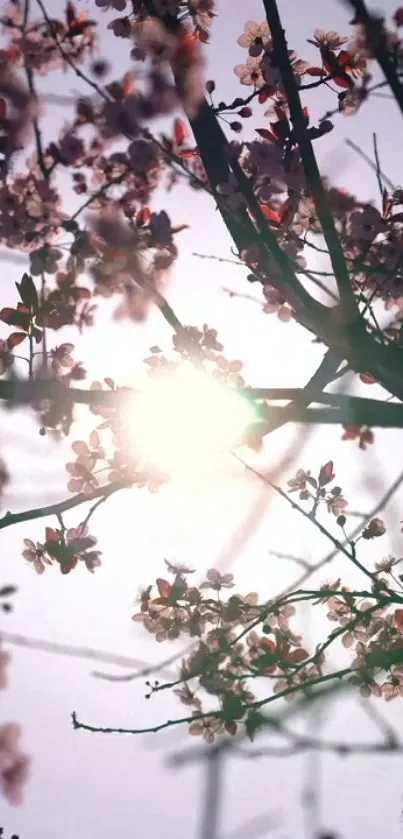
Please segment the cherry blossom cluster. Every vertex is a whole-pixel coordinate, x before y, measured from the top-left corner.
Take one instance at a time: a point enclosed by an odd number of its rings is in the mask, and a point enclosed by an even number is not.
[[[230,105],[220,102],[216,109],[223,119],[228,114],[236,113],[242,120],[228,123],[234,132],[242,132],[242,121],[253,116],[252,101],[269,104],[264,116],[270,118],[269,126],[255,128],[260,139],[232,142],[232,148],[246,174],[252,179],[256,196],[266,217],[282,248],[292,260],[297,271],[306,269],[308,248],[315,245],[315,240],[321,229],[300,160],[297,140],[291,125],[287,100],[275,56],[271,34],[267,24],[248,21],[237,43],[250,52],[246,62],[234,67],[241,84],[254,88],[248,99],[237,98]],[[327,185],[327,197],[335,218],[351,278],[358,296],[382,299],[388,308],[401,307],[402,290],[400,244],[403,215],[400,210],[401,190],[383,194],[381,210],[370,204],[361,202],[354,196]],[[318,50],[321,60],[320,66],[298,58],[295,52],[289,51],[289,57],[299,90],[331,82],[341,89],[338,95],[339,110],[347,116],[356,111],[371,79],[370,70],[371,52],[365,42],[362,27],[358,26],[356,37],[350,42],[336,33],[317,29],[309,42]],[[241,255],[253,272],[251,279],[258,279],[264,285],[265,312],[276,312],[281,320],[288,321],[293,315],[292,309],[276,286],[276,278],[279,268],[264,250],[253,244]],[[246,203],[246,199],[237,180],[232,175],[219,191],[233,212]],[[326,117],[317,126],[309,127],[309,112],[304,108],[307,131],[315,141],[333,129],[333,123]],[[390,42],[397,57],[401,52],[401,40],[396,33],[391,33]],[[310,76],[319,79],[313,83],[303,81]],[[208,85],[211,93],[216,89],[212,80]]]
[[[0,19],[4,35],[8,36],[8,46],[2,51],[1,58],[17,67],[27,67],[41,76],[59,68],[65,69],[67,57],[76,64],[83,64],[96,48],[95,31],[96,22],[89,19],[87,13],[77,14],[75,6],[71,1],[66,4],[65,19],[62,21],[54,18],[32,22],[24,20],[23,4],[17,1],[5,8]],[[59,41],[63,46],[64,57],[58,46]]]
[[[206,43],[209,39],[210,29],[215,16],[215,0],[153,0],[153,7],[157,15],[175,17],[179,14],[184,18],[189,29],[201,42]],[[111,20],[108,26],[116,37],[129,38],[138,27],[138,22],[142,23],[148,16],[147,4],[140,0],[134,0],[130,3],[126,0],[95,0],[95,6],[105,11],[130,12],[122,17]]]
[[[288,481],[289,492],[299,492],[299,499],[305,502],[311,502],[312,505],[311,514],[316,514],[319,505],[325,504],[328,511],[337,517],[342,516],[344,520],[343,512],[349,504],[343,496],[342,489],[338,486],[334,486],[327,492],[326,487],[335,480],[335,476],[333,463],[331,460],[322,466],[317,477],[312,476],[310,470],[306,471],[299,469],[294,477]]]
[[[187,582],[192,568],[164,560],[173,582],[159,578],[140,593],[141,610],[132,617],[160,642],[187,636],[198,639],[193,651],[183,659],[178,679],[169,685],[147,682],[150,689],[148,697],[162,689],[171,688],[182,703],[190,708],[195,721],[189,720],[189,733],[202,736],[211,743],[220,732],[235,735],[242,726],[252,739],[259,725],[257,710],[264,706],[251,686],[261,679],[270,680],[270,696],[281,695],[289,701],[295,698],[299,688],[318,683],[332,673],[325,650],[339,638],[345,649],[351,649],[355,655],[349,668],[341,673],[358,686],[362,696],[383,697],[386,701],[403,696],[403,608],[399,589],[391,590],[383,573],[395,579],[393,570],[402,561],[389,557],[375,564],[370,592],[356,593],[341,584],[340,579],[323,583],[319,590],[311,592],[302,590],[261,604],[256,591],[245,595],[226,593],[234,586],[233,575],[210,568],[204,581],[196,587]],[[297,612],[298,602],[306,601],[326,607],[328,620],[339,625],[311,655],[305,648],[301,636],[291,629],[290,620]],[[373,519],[369,526],[373,536],[381,536],[380,519]],[[203,694],[216,699],[216,707],[203,710]]]
[[[77,528],[61,529],[46,528],[46,537],[44,543],[34,542],[30,539],[24,539],[25,550],[23,552],[23,557],[34,569],[39,574],[43,574],[46,566],[50,566],[55,562],[59,564],[61,574],[69,574],[80,561],[85,563],[86,568],[91,572],[101,564],[100,551],[94,549],[97,539],[89,534],[88,527],[84,524],[80,524]]]

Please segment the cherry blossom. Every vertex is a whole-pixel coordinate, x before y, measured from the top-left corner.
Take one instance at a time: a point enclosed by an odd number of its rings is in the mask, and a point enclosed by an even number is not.
[[[348,39],[347,37],[341,37],[336,31],[328,31],[318,28],[314,30],[313,40],[309,43],[312,43],[319,48],[325,47],[330,50],[335,50],[340,49],[343,45],[347,43]]]
[[[250,56],[255,57],[259,57],[263,51],[271,48],[271,40],[270,31],[267,23],[263,22],[259,24],[252,21],[246,21],[244,28],[244,33],[237,39],[237,43],[242,47],[247,48]]]
[[[23,791],[28,778],[30,761],[28,757],[19,751],[18,742],[20,735],[20,727],[12,722],[4,725],[0,726],[0,787],[8,801],[13,805],[18,805],[22,803]]]
[[[261,87],[264,83],[264,78],[260,58],[251,56],[247,60],[246,64],[240,64],[235,66],[234,71],[235,74],[243,85],[248,86]]]

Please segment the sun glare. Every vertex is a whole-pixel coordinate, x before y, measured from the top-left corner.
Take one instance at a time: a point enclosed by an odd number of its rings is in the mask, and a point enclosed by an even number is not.
[[[174,371],[150,380],[142,395],[135,401],[133,409],[132,431],[134,448],[150,466],[169,474],[195,471],[211,466],[219,455],[241,444],[245,430],[256,418],[256,407],[251,401],[231,387],[213,379],[189,363],[183,363]]]

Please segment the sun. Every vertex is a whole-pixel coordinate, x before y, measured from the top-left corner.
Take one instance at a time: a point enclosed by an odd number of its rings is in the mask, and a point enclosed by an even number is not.
[[[212,466],[220,455],[242,444],[246,429],[257,419],[257,409],[254,403],[234,388],[216,380],[189,362],[182,362],[176,369],[149,380],[146,387],[133,403],[130,426],[133,446],[137,454],[151,467],[166,474],[191,473]]]

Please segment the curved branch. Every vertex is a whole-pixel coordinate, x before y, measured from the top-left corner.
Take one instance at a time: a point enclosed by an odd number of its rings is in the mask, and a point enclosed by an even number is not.
[[[105,500],[113,494],[123,489],[127,489],[133,487],[133,481],[122,480],[110,484],[109,486],[99,488],[93,491],[90,496],[81,493],[73,497],[60,502],[43,507],[30,509],[19,513],[15,513],[7,512],[0,520],[0,530],[13,525],[24,522],[55,515],[59,515],[82,504],[90,502],[97,498],[102,498]]]

